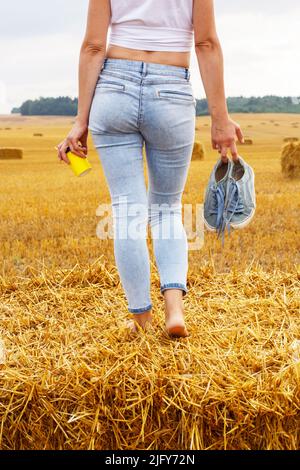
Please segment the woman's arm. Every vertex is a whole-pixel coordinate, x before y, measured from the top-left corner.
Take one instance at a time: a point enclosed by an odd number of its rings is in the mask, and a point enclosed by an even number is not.
[[[194,27],[195,49],[200,72],[208,102],[209,111],[212,119],[212,145],[214,149],[218,149],[223,161],[227,161],[227,152],[229,147],[234,161],[237,159],[238,154],[235,142],[237,137],[240,142],[243,142],[243,135],[239,125],[230,119],[227,108],[224,83],[223,52],[217,34],[216,30],[214,8],[213,0],[194,0],[193,21]]]
[[[87,153],[88,122],[90,109],[97,81],[106,53],[106,48],[107,34],[111,15],[110,4],[110,0],[89,0],[87,24],[84,38],[80,49],[79,66],[79,73],[78,112],[75,120],[75,124],[65,140],[58,145],[58,158],[69,163],[65,150],[69,146],[72,152],[78,156],[85,157]],[[78,146],[79,141],[83,147]]]

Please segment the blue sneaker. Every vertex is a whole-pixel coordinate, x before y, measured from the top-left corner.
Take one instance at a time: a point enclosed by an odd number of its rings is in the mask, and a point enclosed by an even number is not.
[[[226,211],[226,225],[230,224],[231,227],[235,229],[240,229],[245,227],[250,223],[254,216],[256,208],[256,199],[254,182],[255,180],[255,175],[253,169],[239,156],[237,162],[232,164],[231,171],[228,177],[227,201],[225,201]]]
[[[230,234],[230,228],[238,229],[243,228],[249,224],[253,217],[255,212],[256,204],[254,182],[254,173],[252,168],[240,157],[236,163],[229,161],[225,165],[220,159],[212,171],[206,191],[204,206],[204,221],[205,225],[208,230],[217,232],[218,236],[222,236],[222,242],[224,245],[224,237],[226,229]]]
[[[220,232],[223,225],[223,215],[225,208],[225,202],[228,178],[230,173],[232,164],[230,160],[224,164],[220,158],[215,165],[209,179],[209,182],[206,189],[204,200],[204,224],[209,231]]]

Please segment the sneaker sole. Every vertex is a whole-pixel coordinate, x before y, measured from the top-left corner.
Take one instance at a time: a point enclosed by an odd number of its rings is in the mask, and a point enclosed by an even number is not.
[[[255,214],[255,209],[253,209],[251,213],[248,217],[248,218],[243,221],[243,222],[236,224],[232,223],[230,224],[232,228],[237,229],[241,229],[245,227],[250,223],[253,218]]]
[[[234,223],[230,223],[230,226],[234,229],[240,229],[244,228],[250,223],[253,218],[255,214],[256,208],[254,208],[249,216],[243,222],[235,224]],[[252,168],[250,167],[251,174],[253,179],[253,183],[254,185],[255,178],[255,174]]]
[[[253,210],[247,219],[246,218],[243,222],[235,224],[231,223],[230,224],[231,227],[235,229],[241,229],[245,227],[250,223],[253,218],[255,214],[255,209],[253,209]],[[208,231],[213,232],[217,232],[217,229],[213,227],[204,219],[204,224]]]
[[[203,218],[204,220],[204,224],[208,231],[212,232],[216,232],[218,230],[212,226],[210,226],[206,220],[205,219],[206,218]]]

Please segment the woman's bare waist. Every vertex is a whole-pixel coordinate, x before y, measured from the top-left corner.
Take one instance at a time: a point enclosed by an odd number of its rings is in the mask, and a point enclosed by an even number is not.
[[[176,66],[189,68],[190,62],[190,52],[157,51],[149,51],[133,49],[114,45],[108,45],[106,53],[106,58],[116,58],[132,60],[137,60],[146,62],[159,63],[163,64]]]

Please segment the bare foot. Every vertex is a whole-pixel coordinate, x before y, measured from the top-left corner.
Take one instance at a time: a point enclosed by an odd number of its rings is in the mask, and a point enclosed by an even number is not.
[[[134,315],[134,319],[128,320],[126,323],[127,328],[131,331],[129,332],[135,333],[138,331],[138,327],[139,325],[142,329],[146,330],[149,325],[151,325],[152,321],[152,315],[151,311],[147,311],[147,312],[140,314],[136,314]]]
[[[186,337],[189,335],[187,330],[185,326],[184,317],[184,310],[182,301],[183,297],[182,290],[178,289],[167,289],[164,291],[165,307],[166,329],[169,335],[175,337]]]
[[[167,315],[166,316],[166,329],[169,335],[175,337],[185,337],[189,336],[189,334],[186,328],[184,320],[184,316],[183,311],[179,310],[178,311],[170,313],[169,311]]]
[[[137,326],[135,321],[133,320],[130,320],[126,321],[126,326],[130,332],[131,333],[136,333],[137,331]]]

